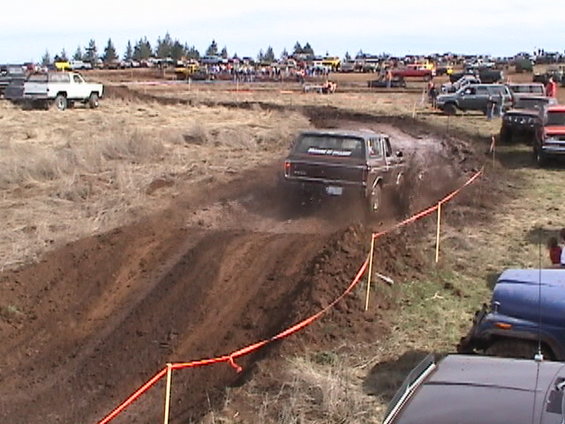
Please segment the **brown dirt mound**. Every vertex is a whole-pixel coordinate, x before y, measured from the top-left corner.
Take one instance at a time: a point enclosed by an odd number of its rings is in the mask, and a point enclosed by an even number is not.
[[[0,276],[0,296],[7,307],[0,314],[0,335],[5,342],[0,347],[0,418],[2,422],[96,422],[167,363],[221,355],[274,334],[326,305],[343,291],[365,258],[370,231],[354,223],[358,220],[339,208],[321,207],[321,212],[291,210],[277,191],[274,167],[252,173],[224,186],[203,185],[201,192],[179,199],[164,213],[109,233],[81,240],[45,256],[39,264]],[[243,377],[224,364],[175,373],[173,419],[183,422],[199,417],[220,400],[223,388],[241,382]],[[336,325],[334,330],[321,335],[309,330],[306,335],[314,342],[325,337],[340,338],[353,328],[374,340],[384,330],[356,313],[362,305],[352,297],[345,299],[330,316]],[[434,172],[419,175],[421,185],[433,186],[429,193],[411,188],[418,203],[447,192],[456,183],[457,169],[446,157],[440,162],[450,170],[449,180],[439,165]],[[383,239],[379,247],[390,260],[378,264],[383,271],[393,274],[404,272],[394,258],[404,256],[417,268],[422,261],[410,248],[406,235]],[[116,422],[153,422],[161,416],[162,391],[154,390]],[[269,348],[240,362],[245,367],[269,352]],[[389,216],[381,226],[398,218]]]

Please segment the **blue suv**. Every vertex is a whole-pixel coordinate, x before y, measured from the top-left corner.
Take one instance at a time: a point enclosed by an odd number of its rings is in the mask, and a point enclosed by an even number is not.
[[[522,358],[533,358],[540,347],[542,353],[546,359],[565,361],[565,269],[511,269],[503,272],[498,279],[494,288],[490,308],[486,305],[475,314],[472,327],[468,334],[462,338],[458,346],[458,353],[472,353],[480,350],[488,355]]]

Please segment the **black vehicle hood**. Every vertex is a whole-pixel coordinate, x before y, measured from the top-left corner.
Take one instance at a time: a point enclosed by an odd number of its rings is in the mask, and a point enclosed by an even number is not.
[[[531,423],[533,408],[535,408],[535,423],[539,423],[547,391],[557,375],[562,373],[563,364],[554,362],[537,363],[532,360],[524,360],[458,355],[450,355],[439,363],[437,370],[419,387],[394,421],[395,424],[475,424],[479,423],[500,424],[514,423],[519,424]],[[560,423],[560,414],[544,414],[543,422]]]
[[[511,109],[505,112],[506,115],[511,115],[518,116],[516,115],[524,116],[539,117],[540,115],[540,111],[535,109]]]

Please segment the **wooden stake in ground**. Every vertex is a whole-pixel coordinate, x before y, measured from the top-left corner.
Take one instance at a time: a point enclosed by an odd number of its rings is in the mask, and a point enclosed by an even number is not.
[[[490,150],[492,154],[493,168],[495,167],[495,158],[496,142],[496,138],[493,134],[492,138],[491,147],[490,145]]]
[[[369,263],[368,272],[367,287],[365,305],[365,311],[369,310],[368,309],[369,302],[370,290],[372,275],[372,266],[373,262],[374,246],[375,240],[373,237],[371,240],[371,244],[369,256]]]
[[[165,400],[164,413],[164,424],[168,424],[169,420],[170,406],[171,384],[172,374],[172,365],[173,364],[169,363],[167,364],[166,385]]]
[[[441,207],[442,203],[440,202],[438,203],[437,216],[437,225],[436,242],[435,263],[437,264],[439,261],[440,239],[440,235],[441,215]]]

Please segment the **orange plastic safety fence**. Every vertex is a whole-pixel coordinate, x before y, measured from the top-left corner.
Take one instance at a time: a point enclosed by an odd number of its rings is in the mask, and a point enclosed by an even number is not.
[[[230,354],[214,358],[204,359],[182,363],[175,363],[171,365],[171,369],[180,369],[204,366],[220,363],[227,363],[233,367],[237,372],[241,372],[242,368],[235,362],[235,359],[249,354],[262,348],[268,344],[285,338],[299,331],[308,326],[317,320],[351,292],[359,282],[366,271],[368,266],[369,259],[367,258],[358,271],[355,277],[343,293],[332,302],[315,314],[297,323],[292,326],[268,339],[263,340],[235,351]],[[376,239],[395,230],[418,220],[432,213],[438,209],[438,205],[448,202],[456,196],[463,189],[474,182],[484,171],[480,170],[471,177],[465,184],[442,199],[437,204],[418,213],[386,230],[372,234],[373,239]],[[165,367],[135,392],[97,424],[106,424],[112,420],[136,400],[162,378],[167,374],[167,367]]]

